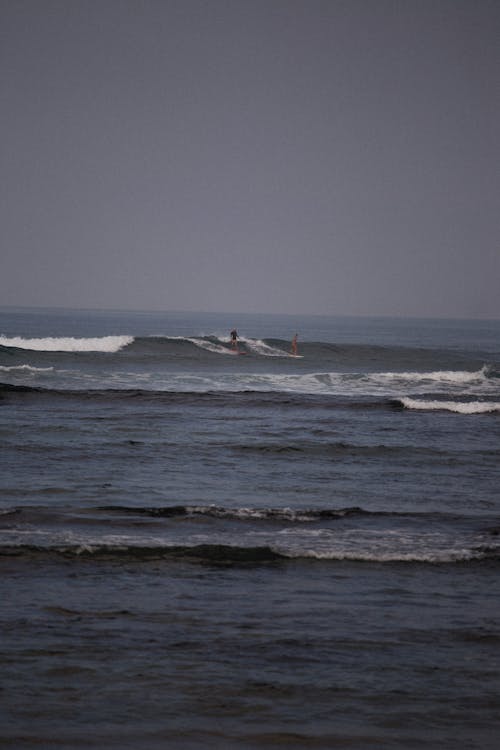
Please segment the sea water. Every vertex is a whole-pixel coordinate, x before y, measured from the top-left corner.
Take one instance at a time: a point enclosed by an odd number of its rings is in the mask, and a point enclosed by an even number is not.
[[[0,745],[13,748],[454,748],[496,748],[500,729],[500,635],[498,583],[500,568],[500,322],[92,311],[1,309],[0,314],[0,533],[1,603],[0,614],[1,703]],[[297,331],[300,358],[290,356],[290,340]],[[231,349],[229,331],[238,327],[238,354]]]

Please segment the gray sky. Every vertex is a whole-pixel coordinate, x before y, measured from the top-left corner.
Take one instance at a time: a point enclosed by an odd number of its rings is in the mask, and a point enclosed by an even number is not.
[[[112,308],[500,318],[500,229],[498,140],[500,132],[500,2],[494,0],[34,0],[0,0],[1,185],[0,218],[0,304]]]

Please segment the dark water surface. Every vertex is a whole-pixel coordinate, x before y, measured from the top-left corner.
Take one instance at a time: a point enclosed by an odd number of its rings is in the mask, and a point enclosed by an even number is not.
[[[324,318],[202,315],[0,310],[0,586],[1,747],[17,748],[276,748],[496,748],[500,729],[500,631],[498,593],[500,538],[500,323]],[[231,353],[228,330],[240,326],[239,356]],[[290,338],[298,330],[300,360],[289,356]]]

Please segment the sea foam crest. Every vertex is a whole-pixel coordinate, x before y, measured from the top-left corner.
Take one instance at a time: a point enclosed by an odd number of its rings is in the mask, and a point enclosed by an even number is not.
[[[0,346],[36,351],[67,352],[100,352],[113,353],[117,352],[134,341],[134,337],[125,335],[118,335],[90,338],[60,337],[34,338],[30,339],[19,337],[12,337],[0,336]]]
[[[277,357],[289,356],[289,353],[285,351],[267,344],[263,341],[259,339],[242,338],[243,343],[252,351],[262,356]]]
[[[405,408],[416,410],[444,410],[466,415],[500,412],[500,402],[484,402],[480,401],[462,402],[434,400],[423,400],[408,398],[401,398],[400,401]]]
[[[225,346],[215,343],[207,339],[199,338],[187,338],[186,340],[198,347],[211,352],[219,354],[231,355],[234,354],[234,351]],[[184,340],[181,336],[177,338]]]
[[[472,383],[484,380],[488,375],[488,367],[484,366],[481,370],[472,372],[466,371],[442,371],[420,372],[393,372],[377,373],[371,376],[373,379],[377,378],[381,380],[410,380],[414,382],[423,381],[421,382],[430,381],[441,383],[446,383],[461,384]]]

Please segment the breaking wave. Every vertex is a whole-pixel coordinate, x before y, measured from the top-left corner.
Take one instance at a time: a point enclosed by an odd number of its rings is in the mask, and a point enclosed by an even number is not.
[[[492,373],[490,366],[485,365],[479,370],[470,372],[468,371],[452,371],[408,372],[385,372],[375,373],[370,376],[374,379],[390,381],[410,381],[413,383],[422,383],[450,385],[456,384],[461,385],[477,383],[483,383]]]
[[[466,415],[481,414],[500,412],[500,402],[472,401],[466,401],[462,402],[458,401],[432,400],[423,400],[411,398],[398,399],[404,408],[412,410],[425,410],[429,411],[444,410]]]
[[[116,353],[134,341],[134,336],[121,335],[119,336],[108,336],[89,338],[63,337],[33,338],[12,337],[0,336],[0,346],[34,351],[59,352],[93,352]]]

